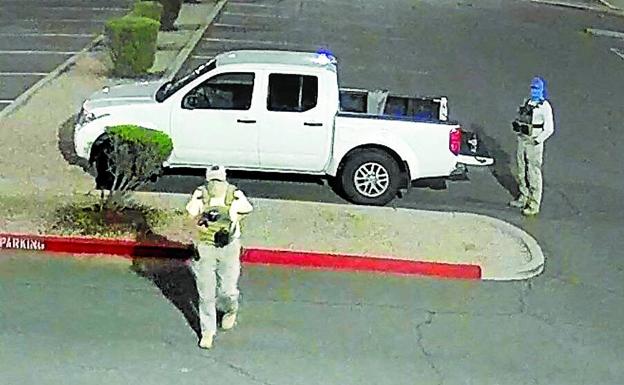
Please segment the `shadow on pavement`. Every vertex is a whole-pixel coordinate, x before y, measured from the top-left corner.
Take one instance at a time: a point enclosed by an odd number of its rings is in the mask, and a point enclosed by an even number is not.
[[[198,295],[194,276],[189,265],[191,255],[185,252],[178,255],[173,255],[163,258],[153,258],[158,255],[150,256],[138,253],[145,256],[133,258],[131,270],[138,275],[149,280],[158,287],[161,292],[184,316],[188,324],[199,338],[201,334],[198,313]],[[168,238],[155,233],[144,220],[141,226],[137,227],[137,241],[153,243],[173,243]]]
[[[198,305],[198,295],[194,277],[190,268],[187,264],[188,260],[170,259],[140,258],[134,258],[131,269],[138,275],[149,280],[155,284],[161,292],[184,316],[188,324],[193,330],[199,338],[201,336],[200,329],[199,319],[197,311]]]
[[[491,171],[498,183],[515,197],[519,194],[519,189],[518,184],[513,175],[512,169],[511,167],[513,159],[506,153],[493,137],[487,135],[483,127],[477,124],[471,124],[471,130],[477,133],[478,137],[489,153],[495,160],[494,165],[490,166]]]

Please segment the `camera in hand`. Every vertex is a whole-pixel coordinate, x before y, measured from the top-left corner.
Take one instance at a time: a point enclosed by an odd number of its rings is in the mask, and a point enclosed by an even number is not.
[[[202,213],[197,223],[197,225],[205,227],[209,226],[211,222],[216,222],[220,217],[220,213],[216,210],[210,210],[210,211]]]
[[[532,129],[532,121],[533,111],[534,107],[528,104],[526,104],[519,107],[518,112],[519,117],[512,122],[512,128],[514,132],[519,133],[526,135],[531,135]]]

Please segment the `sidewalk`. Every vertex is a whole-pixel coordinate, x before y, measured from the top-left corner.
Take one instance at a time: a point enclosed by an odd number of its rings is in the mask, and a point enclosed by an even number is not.
[[[179,30],[174,32],[158,32],[156,60],[150,71],[151,73],[160,74],[167,78],[176,74],[210,24],[217,16],[222,9],[226,2],[225,0],[206,0],[197,4],[183,4],[178,18],[175,23]]]
[[[492,218],[464,213],[450,213],[413,210],[256,199],[251,198],[256,210],[246,221],[243,240],[246,250],[243,262],[276,264],[333,269],[360,270],[501,280],[524,279],[540,274],[544,265],[544,256],[534,239],[516,227]],[[73,153],[73,119],[84,99],[105,85],[111,85],[121,80],[106,78],[107,65],[103,50],[96,49],[79,54],[70,65],[36,93],[20,108],[0,121],[0,222],[0,249],[38,249],[85,253],[133,254],[139,250],[151,252],[153,257],[186,248],[179,244],[144,246],[131,242],[35,236],[44,234],[59,235],[61,230],[50,230],[51,211],[60,205],[80,199],[94,189],[94,179],[79,164]],[[213,16],[219,12],[225,1],[195,5],[184,4],[177,24],[182,28],[180,32],[158,34],[159,53],[151,73],[169,75],[175,73],[200,37]],[[136,199],[163,208],[182,210],[187,199],[184,195],[136,193]],[[154,231],[172,241],[180,237],[180,215],[166,226]]]
[[[370,258],[450,264],[461,266],[480,266],[482,279],[493,280],[509,280],[530,278],[541,273],[544,266],[544,256],[537,242],[529,235],[515,226],[494,218],[468,213],[431,211],[384,207],[359,206],[323,203],[250,198],[255,210],[244,222],[242,244],[247,249],[274,249],[287,251],[320,253],[325,255],[362,256]],[[180,194],[134,193],[138,201],[163,208],[183,210],[189,196]],[[183,228],[182,224],[174,222],[159,231],[171,239],[180,239],[177,233]],[[436,275],[434,264],[429,271],[430,275]]]

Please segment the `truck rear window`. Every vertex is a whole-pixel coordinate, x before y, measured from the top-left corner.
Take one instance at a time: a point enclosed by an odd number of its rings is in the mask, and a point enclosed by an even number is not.
[[[269,88],[267,104],[268,111],[297,112],[302,112],[310,110],[316,107],[318,99],[318,78],[314,76],[286,74],[270,74],[269,79]]]

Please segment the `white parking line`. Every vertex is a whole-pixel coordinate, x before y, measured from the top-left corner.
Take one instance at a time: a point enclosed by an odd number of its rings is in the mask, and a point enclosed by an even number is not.
[[[618,56],[623,59],[624,59],[624,50],[616,48],[611,48],[610,50]]]
[[[53,9],[74,10],[78,10],[101,11],[127,11],[127,9],[126,8],[116,7],[93,7],[71,6],[61,6],[57,7],[53,6],[44,6],[39,8],[48,9]]]
[[[78,10],[101,11],[126,11],[126,8],[118,7],[96,7],[74,6],[52,6],[39,3],[36,5],[38,10],[44,9],[47,10],[56,10],[54,9],[63,10]],[[4,3],[5,4],[0,5],[1,8],[14,8],[18,7],[22,8],[27,6],[23,4],[18,5],[14,4],[13,5]]]
[[[40,19],[28,18],[26,19],[16,19],[11,22],[32,22],[43,23],[45,22],[57,24],[60,23],[90,23],[88,24],[98,23],[105,24],[109,19]]]
[[[192,54],[191,59],[206,60],[208,61],[213,59],[215,57],[213,56],[209,56],[197,55],[193,55]]]
[[[269,45],[289,46],[298,47],[308,47],[312,45],[304,45],[293,43],[288,42],[266,41],[252,40],[234,39],[212,38],[204,38],[203,41],[219,43],[219,42],[237,44],[246,44]]]
[[[259,7],[260,8],[276,8],[279,7],[275,5],[263,4],[246,3],[242,2],[228,2],[228,5],[239,6]]]
[[[255,30],[269,30],[264,26],[254,26],[238,24],[217,23],[213,23],[212,26],[215,27],[222,28],[245,29],[254,31]],[[273,31],[275,30],[270,30]]]
[[[0,36],[5,37],[92,37],[96,34],[89,34],[81,33],[83,34],[60,33],[0,33]]]
[[[0,50],[0,54],[28,54],[51,55],[73,55],[79,52],[75,51],[54,51],[32,50]]]
[[[614,31],[599,29],[590,28],[586,28],[586,32],[597,36],[611,37],[613,38],[624,39],[624,33],[622,32]]]
[[[7,76],[5,77],[12,76],[45,76],[49,73],[45,72],[0,72],[0,76]]]
[[[261,14],[243,13],[225,11],[221,14],[231,16],[249,17],[270,18],[275,18],[290,19],[290,17],[289,16],[277,15],[263,15]]]
[[[411,69],[402,69],[401,68],[400,73],[412,76],[422,76],[427,75],[430,73],[428,71]],[[351,66],[349,67],[357,71],[369,71],[372,69],[371,68],[376,71],[373,66],[355,65],[356,66]]]

